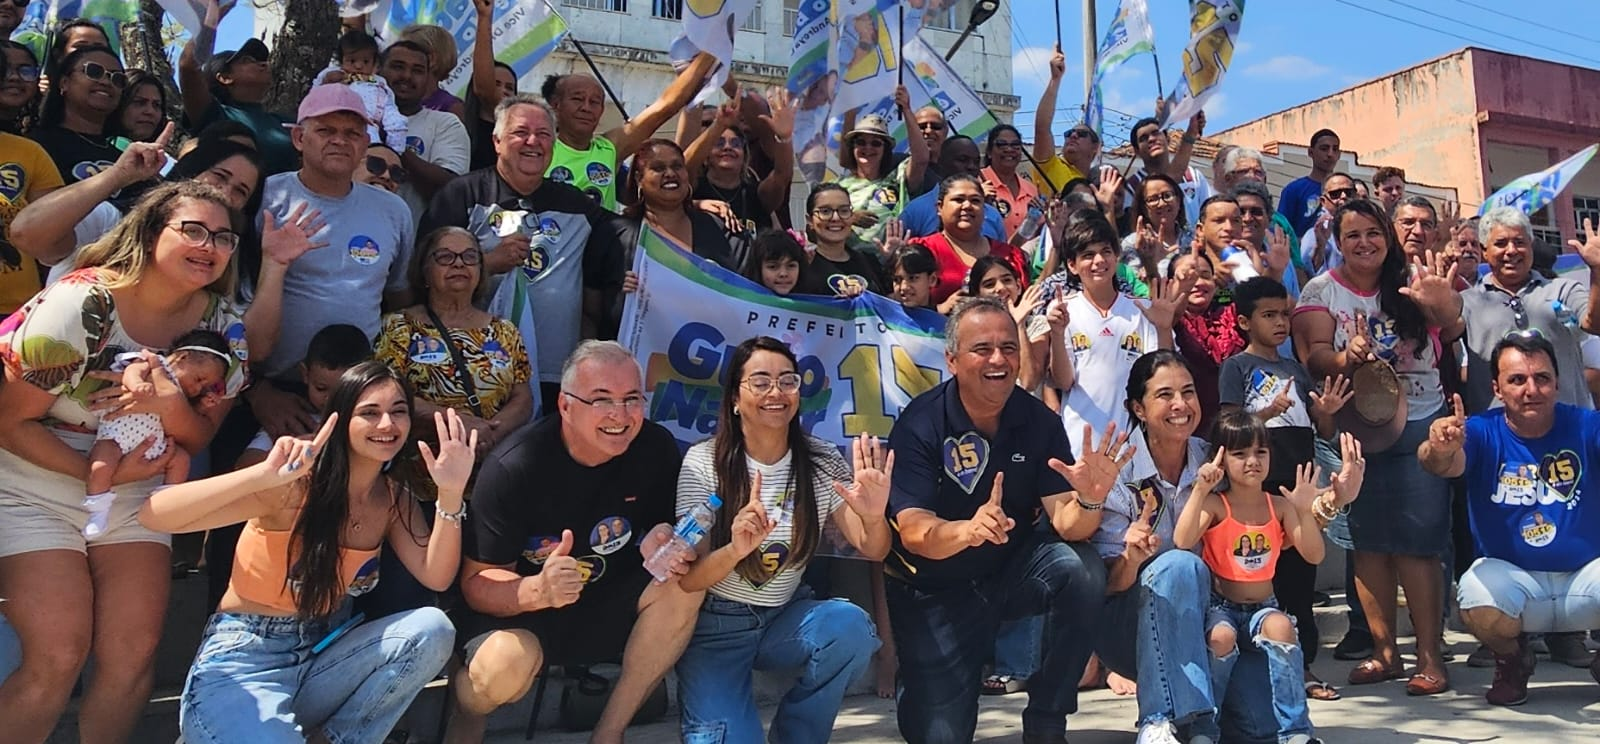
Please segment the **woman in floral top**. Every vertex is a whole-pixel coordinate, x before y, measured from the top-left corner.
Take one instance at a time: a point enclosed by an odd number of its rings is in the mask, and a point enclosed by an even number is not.
[[[97,660],[79,711],[80,727],[100,740],[126,740],[151,689],[154,658],[167,602],[171,560],[168,535],[143,528],[135,518],[171,455],[145,460],[141,447],[123,459],[113,478],[118,495],[105,532],[89,541],[81,533],[88,514],[82,505],[88,452],[103,415],[139,413],[159,414],[167,434],[191,454],[206,446],[243,384],[248,357],[241,315],[229,302],[235,271],[232,259],[241,220],[218,190],[192,181],[159,186],[146,195],[109,235],[80,252],[76,270],[29,301],[0,326],[0,357],[6,378],[0,388],[0,597],[6,597],[5,615],[22,642],[22,664],[0,687],[0,720],[17,740],[38,741],[48,736],[67,703],[87,655]],[[221,405],[199,414],[176,385],[157,379],[153,394],[123,391],[110,367],[117,354],[142,349],[165,351],[177,337],[198,327],[222,333],[232,352]]]
[[[431,421],[434,413],[444,408],[455,409],[468,429],[478,430],[480,447],[486,450],[533,417],[534,400],[529,383],[532,369],[528,352],[515,324],[476,308],[472,302],[486,287],[479,242],[468,230],[445,226],[424,237],[415,254],[411,275],[412,292],[422,303],[385,317],[376,346],[376,356],[408,380],[417,396],[413,414],[420,420]],[[457,356],[465,363],[472,384],[469,390],[456,363]],[[449,331],[449,339],[442,335],[441,326]]]

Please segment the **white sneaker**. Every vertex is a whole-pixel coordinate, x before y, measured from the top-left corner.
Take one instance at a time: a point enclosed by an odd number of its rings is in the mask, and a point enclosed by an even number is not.
[[[1148,723],[1140,727],[1136,744],[1181,744],[1176,735],[1177,733],[1175,726],[1169,721],[1162,720]]]

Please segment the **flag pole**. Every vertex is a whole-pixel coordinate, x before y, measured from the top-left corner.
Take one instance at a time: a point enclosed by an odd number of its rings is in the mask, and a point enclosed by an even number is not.
[[[1152,47],[1151,54],[1155,75],[1156,84],[1158,89],[1158,99],[1165,97],[1165,90],[1161,80],[1161,74],[1158,57],[1156,52]]]
[[[898,15],[898,33],[897,66],[897,85],[903,85],[904,81],[903,76],[905,65],[904,49],[905,45],[904,22],[904,3],[897,3]]]
[[[571,32],[570,25],[566,37],[587,65],[608,96],[617,108],[625,122],[630,118],[621,100],[610,86],[608,82],[579,39]],[[557,17],[561,17],[559,12],[548,0],[544,0],[544,4],[551,13]]]

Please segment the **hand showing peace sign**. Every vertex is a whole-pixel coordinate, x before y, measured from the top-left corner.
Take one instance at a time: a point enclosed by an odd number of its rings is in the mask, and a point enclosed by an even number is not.
[[[1015,527],[1015,521],[1005,514],[1002,505],[1004,472],[997,472],[994,479],[989,500],[979,507],[973,517],[963,523],[963,530],[968,546],[975,547],[984,543],[1005,544],[1009,538],[1009,531]]]
[[[312,439],[308,440],[290,436],[280,437],[269,452],[265,462],[268,472],[275,474],[278,481],[277,485],[286,485],[309,474],[319,454],[331,436],[339,416],[335,413],[330,415]]]

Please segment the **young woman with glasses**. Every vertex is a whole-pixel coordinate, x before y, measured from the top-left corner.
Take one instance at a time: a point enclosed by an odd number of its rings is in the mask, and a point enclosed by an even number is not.
[[[0,77],[0,129],[15,134],[23,134],[37,117],[41,93],[39,87],[41,68],[33,52],[26,46],[7,39],[0,42],[0,50],[5,60],[4,75]]]

